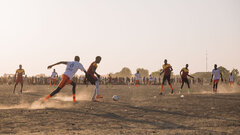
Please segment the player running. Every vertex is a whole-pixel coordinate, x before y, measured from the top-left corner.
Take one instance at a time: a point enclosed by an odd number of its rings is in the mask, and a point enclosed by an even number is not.
[[[141,75],[139,71],[137,71],[136,75],[135,73],[136,81],[136,87],[139,87],[141,78]]]
[[[221,81],[223,81],[222,72],[221,74],[220,68],[219,70],[216,63],[214,66],[214,69],[212,71],[211,84],[213,81],[213,93],[217,93],[217,90],[220,77],[221,75]]]
[[[74,87],[72,87],[73,97],[73,102],[76,102],[76,94],[75,96],[76,92],[75,90],[76,88],[76,83],[72,81],[72,79],[75,74],[78,70],[79,69],[84,72],[85,72],[86,75],[86,71],[81,63],[79,63],[80,59],[80,57],[79,56],[75,56],[74,61],[66,62],[67,61],[62,61],[52,65],[48,66],[48,69],[50,69],[54,66],[61,64],[67,65],[66,69],[63,75],[62,76],[61,82],[59,84],[56,90],[55,90],[50,94],[46,97],[45,97],[43,101],[45,102],[45,101],[53,96],[59,92],[60,92],[61,89],[65,86],[69,84],[70,84]]]
[[[96,74],[96,70],[98,66],[98,65],[101,61],[101,57],[99,56],[98,55],[95,59],[95,61],[89,66],[86,76],[87,82],[88,80],[91,84],[96,86],[93,97],[92,96],[92,101],[95,102],[99,102],[98,98],[99,100],[99,98],[103,98],[99,93],[100,77],[100,76],[97,72]]]
[[[17,86],[19,82],[21,84],[21,88],[20,92],[22,95],[23,83],[23,75],[25,75],[25,72],[23,68],[22,70],[22,65],[19,65],[19,69],[17,69],[14,77],[16,80],[16,82],[14,88],[13,93],[15,93],[16,86]]]
[[[50,78],[50,82],[49,89],[53,83],[54,87],[54,89],[57,82],[58,74],[55,69],[54,69]]]
[[[173,70],[171,65],[167,63],[167,62],[166,58],[164,61],[164,65],[161,67],[163,67],[163,71],[161,72],[160,73],[160,77],[164,72],[163,82],[162,80],[161,89],[160,95],[162,95],[163,91],[164,84],[167,79],[169,85],[171,89],[171,94],[173,94],[173,88],[170,80],[171,76],[171,73]]]
[[[182,83],[181,88],[179,92],[180,93],[182,93],[182,89],[184,85],[184,83],[187,83],[188,87],[188,93],[190,93],[190,86],[189,81],[187,77],[190,76],[188,77],[195,78],[193,76],[189,75],[189,68],[188,70],[189,65],[187,63],[185,68],[182,68],[181,72],[180,70],[180,75],[182,79]]]
[[[232,72],[231,71],[229,78],[229,82],[230,86],[233,86],[234,84],[234,77]]]

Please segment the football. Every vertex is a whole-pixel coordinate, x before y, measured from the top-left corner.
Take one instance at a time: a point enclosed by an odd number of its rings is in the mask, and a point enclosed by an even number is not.
[[[116,95],[115,95],[111,98],[115,101],[118,101],[119,99],[120,98]]]

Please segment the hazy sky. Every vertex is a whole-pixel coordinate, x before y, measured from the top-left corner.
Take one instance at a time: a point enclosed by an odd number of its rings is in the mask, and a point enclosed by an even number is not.
[[[51,70],[47,70],[48,65],[62,60],[71,61],[75,55],[79,55],[85,68],[88,68],[89,64],[94,61],[95,56],[99,55],[103,58],[98,70],[100,74],[120,71],[125,66],[130,68],[134,74],[137,68],[146,68],[151,72],[159,69],[163,63],[163,59],[168,59],[173,68],[175,73],[179,73],[179,71],[187,62],[190,66],[190,73],[194,72],[205,71],[206,62],[205,58],[206,50],[208,50],[208,69],[210,71],[215,63],[223,66],[229,69],[236,68],[240,69],[240,0],[0,0],[0,58],[1,64],[0,71],[0,75],[7,73],[14,73],[20,63],[21,63],[29,76],[44,73],[50,76]],[[57,66],[56,69],[61,75],[66,66]]]

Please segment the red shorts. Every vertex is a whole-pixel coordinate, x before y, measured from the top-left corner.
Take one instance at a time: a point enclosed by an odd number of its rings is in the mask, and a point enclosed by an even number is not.
[[[139,84],[141,82],[138,80],[136,80],[136,84]]]
[[[51,82],[53,82],[53,84],[56,80],[57,79],[51,78]]]
[[[58,87],[62,88],[67,85],[72,83],[72,79],[71,81],[70,78],[67,76],[63,74],[62,77],[62,79],[58,86]]]
[[[23,78],[17,78],[16,83],[20,83],[23,84]]]
[[[219,83],[219,79],[217,79],[213,81],[213,84],[215,84]]]

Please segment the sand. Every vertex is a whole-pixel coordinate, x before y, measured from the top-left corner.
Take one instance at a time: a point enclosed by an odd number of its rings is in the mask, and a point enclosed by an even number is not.
[[[55,134],[84,134],[88,135],[92,134],[101,135],[112,134],[110,135],[127,134],[189,134],[189,135],[196,134],[240,134],[240,88],[236,86],[233,88],[226,86],[220,86],[220,93],[216,94],[211,94],[211,86],[193,86],[191,94],[187,94],[186,89],[183,94],[184,98],[178,94],[170,95],[168,86],[165,87],[164,95],[159,96],[159,86],[141,86],[137,88],[133,86],[101,86],[101,95],[105,97],[98,103],[90,101],[94,86],[87,87],[82,85],[77,85],[77,103],[72,103],[72,91],[70,86],[65,87],[57,96],[49,100],[45,103],[41,104],[42,99],[51,92],[55,88],[48,89],[48,86],[25,86],[22,94],[12,94],[12,90],[13,86],[0,85],[0,134]],[[118,95],[120,99],[118,102],[112,100],[112,95]],[[177,90],[180,86],[174,86]]]

